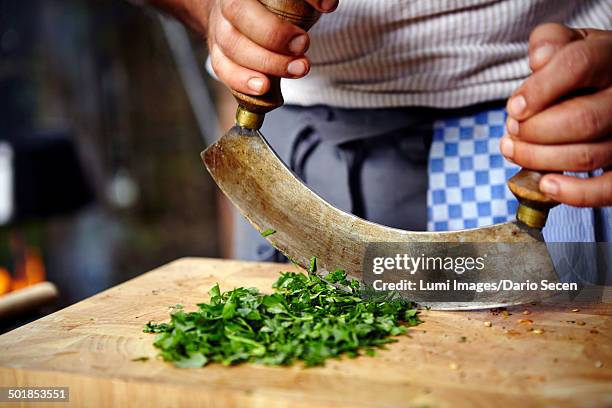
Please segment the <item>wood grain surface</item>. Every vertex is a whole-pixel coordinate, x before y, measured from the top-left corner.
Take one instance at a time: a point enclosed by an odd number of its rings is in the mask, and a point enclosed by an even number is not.
[[[374,357],[330,361],[325,367],[306,369],[299,366],[276,368],[252,365],[229,367],[214,365],[199,369],[177,369],[155,358],[156,350],[152,347],[153,335],[142,333],[145,322],[167,320],[169,306],[181,303],[188,309],[207,298],[207,290],[218,281],[223,291],[239,286],[254,286],[268,292],[279,270],[290,270],[290,266],[190,258],[176,261],[37,321],[0,336],[0,386],[70,386],[70,404],[48,403],[49,407],[68,406],[148,407],[235,406],[262,407],[291,406],[409,406],[451,407],[462,406],[612,406],[612,304],[582,305],[577,313],[571,305],[515,307],[509,310],[510,316],[488,312],[423,312],[424,322]],[[149,355],[150,361],[140,362],[131,360]]]

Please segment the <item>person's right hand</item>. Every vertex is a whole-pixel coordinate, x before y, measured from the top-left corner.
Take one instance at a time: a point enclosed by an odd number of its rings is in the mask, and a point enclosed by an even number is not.
[[[208,21],[208,45],[213,69],[219,79],[229,87],[242,93],[253,95],[261,95],[266,93],[270,87],[270,82],[265,74],[288,78],[299,78],[305,76],[310,68],[310,63],[304,55],[309,46],[309,36],[304,30],[279,18],[267,9],[258,0],[213,0]],[[337,8],[339,0],[305,0],[321,12],[331,12]]]

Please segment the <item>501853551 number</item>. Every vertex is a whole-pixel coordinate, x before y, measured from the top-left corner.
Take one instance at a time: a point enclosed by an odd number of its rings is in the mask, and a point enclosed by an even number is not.
[[[69,402],[69,387],[0,387],[0,402]]]

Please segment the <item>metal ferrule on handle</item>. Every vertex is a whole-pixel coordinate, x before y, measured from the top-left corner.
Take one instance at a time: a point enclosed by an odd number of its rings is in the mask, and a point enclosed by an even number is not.
[[[550,209],[548,208],[539,208],[535,206],[529,206],[528,204],[520,203],[516,213],[517,220],[530,227],[535,228],[541,229],[545,226]]]
[[[265,118],[265,114],[256,113],[248,110],[242,106],[240,104],[237,109],[236,116],[236,124],[241,127],[254,130],[257,130],[261,128],[263,124]]]

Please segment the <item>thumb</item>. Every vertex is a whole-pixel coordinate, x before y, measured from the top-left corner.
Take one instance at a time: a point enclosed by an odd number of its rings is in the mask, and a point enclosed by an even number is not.
[[[533,72],[537,71],[547,64],[558,51],[566,45],[572,42],[585,38],[585,32],[582,30],[572,29],[563,25],[555,23],[548,23],[537,26],[530,36],[529,43],[529,64]]]
[[[608,171],[602,175],[591,178],[584,179],[576,177],[559,174],[546,174],[540,181],[540,190],[550,197],[562,203],[577,207],[604,207],[612,205],[612,171]]]

